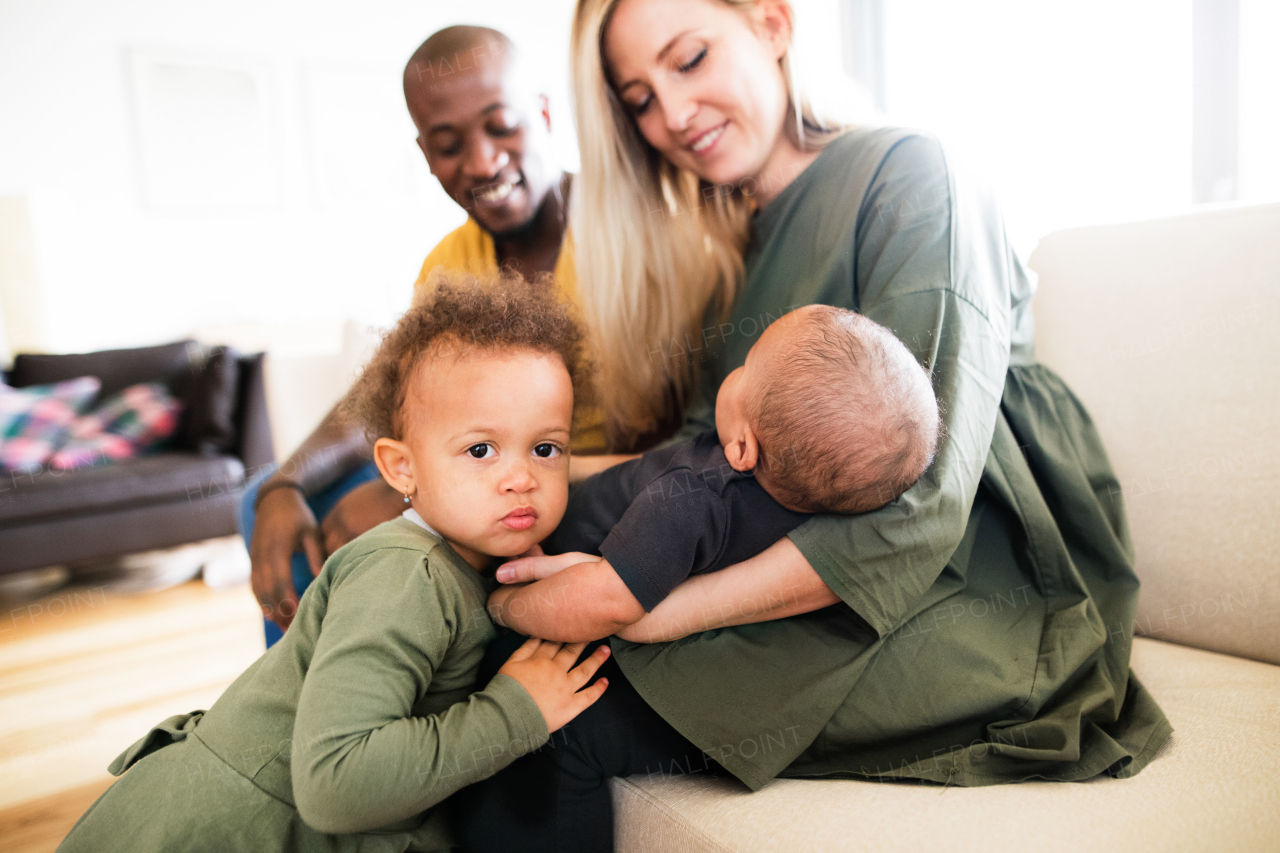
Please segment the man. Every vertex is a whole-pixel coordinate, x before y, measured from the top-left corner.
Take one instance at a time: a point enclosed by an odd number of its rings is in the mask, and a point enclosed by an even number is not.
[[[415,300],[421,297],[431,271],[440,265],[482,275],[508,266],[528,276],[554,272],[557,285],[572,300],[577,297],[566,205],[571,176],[560,171],[550,154],[550,110],[547,96],[532,90],[514,45],[503,33],[483,27],[453,26],[433,34],[414,53],[404,71],[405,100],[418,132],[417,142],[441,187],[470,215],[466,223],[444,238],[427,257],[415,286]],[[250,547],[253,592],[265,611],[268,646],[278,640],[296,612],[298,599],[329,554],[364,531],[401,513],[404,500],[381,480],[371,461],[369,442],[359,427],[343,422],[334,410],[275,473],[248,487],[241,508],[241,528]],[[576,410],[572,448],[575,454],[602,453],[606,448],[600,412],[582,407]],[[572,469],[575,480],[609,463],[612,457],[602,456],[589,460],[576,459]]]

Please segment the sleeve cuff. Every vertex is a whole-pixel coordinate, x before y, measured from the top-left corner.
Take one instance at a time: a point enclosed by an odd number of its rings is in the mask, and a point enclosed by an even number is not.
[[[493,677],[484,691],[507,713],[512,732],[525,746],[525,752],[532,752],[547,742],[550,736],[544,717],[531,696],[518,681],[508,675],[500,673]]]
[[[834,592],[882,638],[894,630],[883,609],[867,595],[865,590],[851,582],[847,572],[841,570],[829,559],[820,541],[821,536],[812,529],[814,520],[810,519],[788,535],[823,582]]]
[[[601,545],[601,556],[606,560],[639,603],[646,613],[650,612],[671,592],[659,588],[648,579],[642,570],[638,569],[623,550],[607,546],[611,544],[607,541]]]

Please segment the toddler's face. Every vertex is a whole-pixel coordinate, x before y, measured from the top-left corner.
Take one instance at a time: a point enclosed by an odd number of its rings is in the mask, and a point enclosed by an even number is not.
[[[415,491],[412,507],[474,567],[482,568],[492,556],[516,556],[549,535],[562,518],[567,500],[569,445],[573,403],[572,383],[563,362],[556,356],[522,349],[502,352],[451,349],[424,359],[413,375],[404,402],[405,438]]]

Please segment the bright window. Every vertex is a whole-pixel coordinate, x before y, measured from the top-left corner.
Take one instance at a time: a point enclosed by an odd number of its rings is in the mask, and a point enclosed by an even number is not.
[[[941,136],[958,163],[994,189],[1002,203],[1010,233],[1020,251],[1029,252],[1041,235],[1062,227],[1177,214],[1192,207],[1193,105],[1192,0],[1076,0],[1070,3],[1033,0],[845,0],[850,6],[882,20],[881,67],[885,105],[890,122],[925,128]],[[1239,0],[1237,169],[1234,180],[1225,180],[1225,197],[1244,202],[1280,201],[1280,51],[1280,4],[1274,0]]]
[[[1029,252],[1041,235],[1060,228],[1089,223],[1160,215],[1184,210],[1191,202],[1191,77],[1190,0],[1077,0],[1071,3],[1029,2],[1025,0],[886,0],[884,11],[885,97],[890,121],[928,129],[940,135],[962,167],[974,172],[994,189],[1002,203],[1011,237],[1021,252]]]

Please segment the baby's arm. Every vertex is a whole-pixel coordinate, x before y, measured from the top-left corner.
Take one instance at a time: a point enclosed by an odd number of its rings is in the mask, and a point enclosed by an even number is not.
[[[378,552],[332,588],[322,631],[303,685],[296,716],[291,761],[294,798],[302,818],[315,829],[333,834],[367,831],[422,812],[464,786],[497,772],[522,754],[541,746],[549,735],[549,722],[562,726],[563,708],[546,716],[532,694],[573,696],[590,676],[577,671],[562,673],[561,680],[573,675],[573,684],[547,684],[548,650],[523,668],[530,690],[517,681],[521,666],[501,672],[486,687],[436,715],[412,717],[413,704],[424,693],[458,629],[456,616],[426,576],[406,579],[403,564],[379,558]],[[604,690],[599,683],[577,695],[584,708]]]
[[[584,559],[532,583],[504,586],[493,593],[489,600],[489,611],[494,621],[526,635],[562,642],[591,641],[609,636],[641,619],[645,614],[644,608],[607,560],[579,554]],[[545,562],[553,562],[555,558],[536,558]]]

